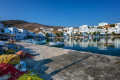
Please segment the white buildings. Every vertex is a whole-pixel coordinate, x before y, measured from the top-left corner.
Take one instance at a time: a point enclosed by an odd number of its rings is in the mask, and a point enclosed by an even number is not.
[[[13,35],[15,36],[12,38],[17,39],[21,39],[22,37],[22,35],[20,34],[18,29],[13,27],[8,27],[9,30],[6,29],[6,31],[9,31],[10,29],[10,33],[8,34]]]
[[[98,26],[103,26],[108,25],[108,23],[102,22],[103,23],[99,23]]]
[[[13,27],[9,27],[4,29],[5,33],[7,33],[14,36],[13,38],[18,40],[19,39],[24,39],[28,37],[29,36],[33,36],[31,37],[36,36],[32,33],[34,32],[30,32],[24,29],[21,29]]]
[[[36,37],[36,33],[34,32],[27,31],[27,36],[30,37]]]
[[[63,28],[64,32],[64,36],[69,36],[67,35],[72,36],[73,34],[74,28],[72,27],[65,27],[67,28]]]
[[[120,23],[116,23],[115,26],[116,27],[109,27],[108,30],[108,34],[112,34],[110,33],[115,32],[115,34],[120,34]]]
[[[47,32],[49,35],[49,37],[55,37],[55,35],[51,32]]]
[[[45,38],[45,34],[44,34],[41,32],[40,32],[36,35],[41,38]]]
[[[67,27],[62,29],[65,31],[68,31],[69,29],[69,27]]]
[[[51,32],[55,29],[51,28],[47,28],[42,30],[44,31],[42,32],[47,32],[45,31],[50,32]]]
[[[79,33],[79,29],[74,29],[73,32],[73,34]]]
[[[63,30],[64,29],[59,29],[57,30],[62,32]]]
[[[67,34],[70,36],[74,35],[73,34],[73,29],[74,31],[73,27],[68,27]]]
[[[37,35],[33,32],[31,32],[24,29],[14,28],[16,27],[10,27],[4,28],[4,26],[1,22],[0,20],[0,39],[9,39],[10,37],[9,38],[10,35],[15,37],[12,38],[17,39],[24,39],[28,37],[28,36],[35,37]]]
[[[83,33],[83,35],[86,35],[90,33],[97,32],[99,31],[100,33],[100,29],[98,29],[98,26],[93,26],[83,25],[79,27],[80,34],[81,33]]]
[[[83,25],[79,27],[79,31],[82,33],[84,34],[82,35],[86,35],[87,32],[88,34],[91,33],[95,32],[97,32],[95,33],[100,32],[101,35],[112,34],[112,32],[115,32],[115,34],[120,34],[120,23],[116,23],[115,27],[111,27],[105,28],[102,26],[108,25],[108,23],[99,23],[99,27],[100,25],[101,27],[100,29],[98,26],[93,26]]]
[[[43,28],[45,27],[40,27],[41,30],[45,29]]]
[[[117,28],[120,30],[120,23],[116,23],[115,26]]]
[[[24,39],[27,38],[27,30],[23,29],[18,29],[18,32],[21,34],[20,39]]]
[[[88,25],[83,25],[79,27],[80,31],[80,32],[84,33],[85,32],[89,32],[89,28]]]

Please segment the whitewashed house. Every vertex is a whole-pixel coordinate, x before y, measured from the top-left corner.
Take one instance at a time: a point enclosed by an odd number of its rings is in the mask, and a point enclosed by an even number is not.
[[[42,32],[51,32],[55,29],[51,28],[47,28],[42,30],[44,31]]]
[[[40,31],[37,35],[38,37],[45,38],[45,34],[44,34],[41,32]]]
[[[108,25],[108,23],[102,22],[97,25],[99,26],[103,26]]]
[[[69,36],[67,35],[72,36],[73,34],[74,28],[72,27],[65,27],[67,28],[63,28],[63,32],[64,36]]]
[[[100,32],[101,35],[105,35],[108,34],[108,30],[105,29],[107,28],[103,28]]]
[[[27,36],[32,37],[36,37],[36,33],[34,32],[28,31],[27,34]]]
[[[79,29],[74,29],[73,32],[73,34],[79,33]]]
[[[21,34],[20,39],[24,39],[27,38],[27,30],[23,29],[18,29],[18,32]]]
[[[41,30],[45,29],[43,28],[45,27],[40,27]]]
[[[50,37],[57,37],[51,32],[45,32],[48,33]]]
[[[115,27],[119,29],[120,29],[120,23],[115,23]]]
[[[114,27],[110,27],[109,29],[108,27],[108,34],[111,34],[112,32],[116,32],[115,31]]]
[[[120,34],[120,23],[116,23],[115,26],[116,27],[109,27],[108,30],[108,34],[112,34],[112,32],[115,32],[115,34]]]
[[[68,31],[69,29],[69,27],[67,27],[62,29],[65,31]]]
[[[14,37],[12,38],[17,39],[22,39],[26,38],[23,33],[19,32],[19,29],[18,29],[14,27],[9,27],[5,29],[7,30],[6,31],[9,31],[10,30],[10,35],[14,35]],[[8,30],[8,29],[9,29],[9,30]]]
[[[73,35],[73,31],[74,29],[75,28],[71,27],[66,28],[69,29],[67,31],[67,35],[72,36]]]
[[[114,30],[115,34],[120,34],[120,23],[115,23],[115,27]]]
[[[83,25],[79,27],[79,31],[83,33],[85,33],[89,31],[88,26],[89,25]]]
[[[102,30],[98,29],[98,26],[90,26],[89,30],[88,28],[88,33],[98,32],[99,31],[100,32]]]
[[[63,29],[59,29],[57,30],[63,32]]]

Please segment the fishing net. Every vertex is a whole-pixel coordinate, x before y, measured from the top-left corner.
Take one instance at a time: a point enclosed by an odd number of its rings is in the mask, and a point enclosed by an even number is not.
[[[19,63],[20,63],[20,59],[18,55],[11,54],[9,55],[1,55],[0,58],[0,63],[5,63],[15,65]]]
[[[5,74],[8,78],[8,75],[11,76],[8,80],[15,80],[23,74],[26,72],[22,72],[16,69],[13,65],[2,63],[0,65],[0,76],[1,78],[5,76]]]
[[[32,55],[31,54],[25,51],[18,51],[16,54],[20,56],[21,59],[28,57],[29,59]]]
[[[4,51],[4,54],[14,54],[16,52],[12,49],[8,49]]]
[[[18,80],[43,80],[42,78],[38,78],[40,77],[36,75],[38,74],[31,75],[33,74],[30,72],[28,72],[24,74],[17,79]]]

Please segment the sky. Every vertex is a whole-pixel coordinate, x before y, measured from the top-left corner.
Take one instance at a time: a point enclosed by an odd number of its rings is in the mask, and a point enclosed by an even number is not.
[[[78,27],[82,25],[90,25],[88,26],[98,25],[98,23],[103,22],[108,22],[109,24],[116,23],[120,22],[120,0],[0,0],[0,14],[1,20],[22,20],[30,22],[43,24],[46,25],[56,26],[71,27]]]

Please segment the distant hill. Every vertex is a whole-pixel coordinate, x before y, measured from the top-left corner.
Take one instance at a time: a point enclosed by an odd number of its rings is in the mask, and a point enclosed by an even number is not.
[[[2,22],[5,26],[6,27],[10,27],[10,26],[18,28],[23,28],[27,30],[36,32],[38,32],[34,30],[37,28],[43,27],[46,28],[54,28],[54,32],[55,31],[59,28],[63,28],[65,27],[56,26],[52,26],[40,24],[36,23],[32,23],[20,20],[5,20],[7,21],[2,21]]]

